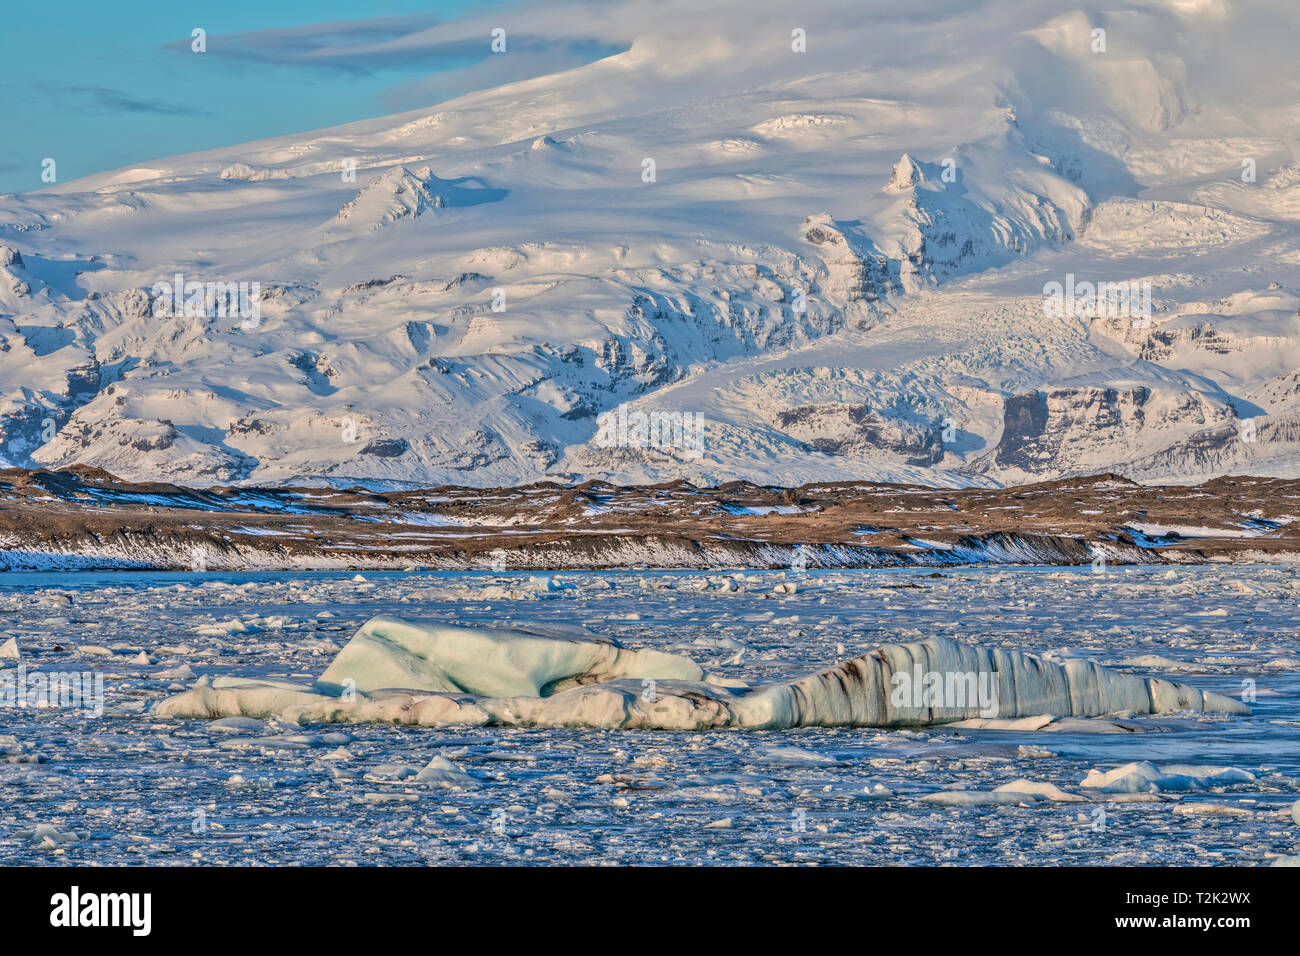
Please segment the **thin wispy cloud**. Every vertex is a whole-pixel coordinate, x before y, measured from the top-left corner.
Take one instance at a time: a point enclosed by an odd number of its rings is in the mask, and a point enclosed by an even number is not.
[[[378,68],[404,65],[412,60],[419,51],[404,51],[400,42],[412,36],[425,33],[441,21],[429,16],[409,16],[351,21],[341,21],[244,32],[228,35],[210,35],[206,37],[206,55],[210,58],[289,66],[308,66],[349,71],[371,72]],[[162,49],[187,54],[191,52],[191,38],[166,43]]]
[[[636,32],[600,16],[592,17],[585,6],[586,14],[557,17],[561,9],[553,10],[551,16],[539,17],[533,12],[500,10],[481,16],[446,22],[425,15],[335,22],[207,36],[207,57],[291,67],[321,68],[372,75],[387,70],[423,70],[448,76],[449,82],[436,84],[436,91],[443,94],[450,87],[462,92],[477,88],[480,73],[466,64],[489,59],[492,30],[505,29],[510,58],[496,61],[496,69],[483,74],[501,83],[575,67],[626,49]],[[190,40],[178,40],[164,46],[169,51],[190,53]],[[394,91],[399,97],[421,88],[420,80]],[[508,72],[503,79],[500,69],[503,65]]]
[[[164,100],[140,97],[119,89],[96,85],[56,84],[44,84],[39,87],[39,92],[56,104],[58,108],[72,112],[96,114],[106,112],[165,115],[194,117],[214,115],[207,109],[190,104],[173,103]]]

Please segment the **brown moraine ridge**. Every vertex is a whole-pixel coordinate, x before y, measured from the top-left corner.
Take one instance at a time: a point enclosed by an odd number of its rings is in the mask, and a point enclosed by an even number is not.
[[[1194,486],[1143,486],[1111,473],[997,489],[950,489],[857,482],[817,483],[794,488],[765,487],[739,481],[705,489],[681,482],[625,488],[592,480],[572,487],[548,481],[512,488],[441,487],[381,492],[355,488],[186,488],[164,483],[127,483],[97,468],[74,467],[60,471],[0,469],[0,570],[85,567],[176,569],[373,569],[394,568],[542,570],[637,567],[728,568],[935,566],[982,563],[1035,564],[1248,562],[1300,564],[1300,480],[1227,476]]]

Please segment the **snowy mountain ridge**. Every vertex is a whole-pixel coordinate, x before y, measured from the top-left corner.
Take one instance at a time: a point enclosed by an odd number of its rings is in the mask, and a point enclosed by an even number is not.
[[[1295,154],[1300,74],[1280,38],[1300,15],[1267,3],[1168,1],[1122,5],[997,4],[975,11],[933,2],[905,11],[838,3],[793,16],[774,6],[668,4],[666,16],[615,3],[606,15],[628,34],[626,51],[576,69],[484,90],[422,111],[170,159],[0,199],[0,465],[101,467],[124,478],[189,484],[508,485],[548,478],[654,482],[885,480],[948,486],[1002,484],[1111,470],[1138,480],[1190,482],[1225,473],[1300,475],[1300,158]],[[178,273],[199,283],[259,283],[256,322],[214,314],[159,314],[154,288]],[[616,409],[705,418],[703,449],[596,440],[599,416]],[[1151,315],[1112,314],[1103,295],[1071,314],[1048,315],[1044,290],[1065,283],[1151,283]],[[445,29],[488,37],[487,19],[466,19]],[[1250,56],[1244,75],[1216,65]]]

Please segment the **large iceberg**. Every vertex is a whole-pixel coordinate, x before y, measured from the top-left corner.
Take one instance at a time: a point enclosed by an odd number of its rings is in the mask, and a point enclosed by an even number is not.
[[[781,729],[804,726],[920,726],[984,718],[1075,717],[1190,711],[1249,714],[1236,700],[1174,682],[1125,674],[1079,659],[1057,664],[1030,654],[981,648],[938,637],[909,644],[885,645],[803,678],[751,687],[711,677],[687,657],[648,649],[629,649],[582,629],[468,627],[402,620],[384,614],[365,623],[315,683],[202,676],[191,689],[161,701],[154,714],[204,718],[276,716],[301,723],[382,722],[418,725],[457,724],[687,730],[718,728]]]

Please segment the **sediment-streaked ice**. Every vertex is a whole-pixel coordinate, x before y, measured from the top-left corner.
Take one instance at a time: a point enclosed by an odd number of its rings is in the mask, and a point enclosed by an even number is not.
[[[155,714],[189,717],[279,717],[303,723],[371,722],[425,725],[565,726],[681,730],[722,728],[867,727],[919,726],[974,720],[1011,720],[1016,730],[1045,725],[1052,718],[1189,711],[1246,714],[1250,710],[1235,700],[1183,684],[1121,673],[1078,658],[1058,663],[1025,653],[977,647],[939,637],[908,644],[886,645],[803,678],[749,687],[715,683],[690,658],[651,649],[627,649],[591,633],[577,630],[470,627],[408,621],[381,614],[364,624],[313,685],[281,680],[202,677],[191,689],[160,702]]]

